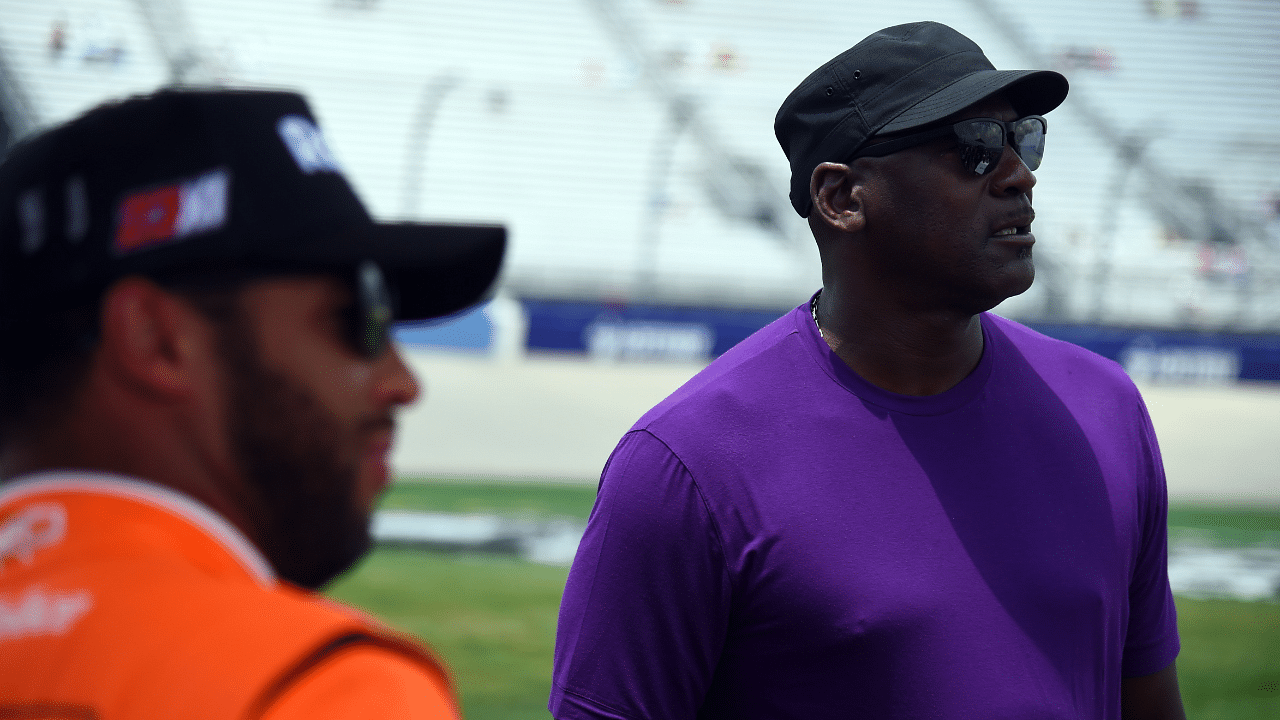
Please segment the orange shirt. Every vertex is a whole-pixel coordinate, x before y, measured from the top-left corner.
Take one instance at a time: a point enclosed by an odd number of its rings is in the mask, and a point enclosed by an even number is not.
[[[353,610],[277,580],[267,561],[236,528],[201,504],[174,491],[137,480],[99,474],[60,472],[29,476],[0,486],[0,717],[156,720],[175,718],[266,718],[274,720],[374,717],[457,719],[456,704],[441,666],[421,646]]]

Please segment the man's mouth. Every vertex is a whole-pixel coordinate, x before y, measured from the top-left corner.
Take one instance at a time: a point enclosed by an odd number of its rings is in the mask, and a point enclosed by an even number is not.
[[[395,424],[391,417],[381,417],[365,425],[369,433],[363,447],[361,462],[371,486],[364,488],[366,492],[376,497],[390,483],[388,462],[394,438]]]
[[[1026,236],[1031,239],[1031,226],[1035,218],[1034,212],[1029,207],[1005,217],[992,233],[990,237]]]
[[[1034,237],[1031,233],[1030,223],[1009,226],[1001,228],[995,231],[991,235],[992,238],[997,238],[1005,242],[1019,243],[1028,245],[1034,242]]]

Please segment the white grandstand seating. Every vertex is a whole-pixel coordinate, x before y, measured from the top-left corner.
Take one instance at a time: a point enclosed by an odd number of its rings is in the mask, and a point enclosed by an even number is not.
[[[1275,256],[1280,224],[1269,204],[1279,197],[1280,5],[1246,0],[1188,3],[1063,0],[1018,4],[1003,0],[904,0],[894,3],[827,3],[810,0],[481,0],[440,4],[406,0],[219,0],[0,0],[0,51],[41,125],[63,120],[109,97],[152,89],[172,77],[168,59],[186,50],[196,58],[189,80],[299,88],[311,97],[334,148],[378,216],[503,221],[512,229],[512,250],[503,282],[515,294],[782,308],[803,300],[819,283],[817,260],[804,223],[792,213],[779,212],[780,232],[726,213],[707,191],[708,182],[740,200],[751,189],[726,170],[725,157],[741,158],[762,171],[765,199],[786,211],[787,165],[772,136],[772,116],[785,94],[814,67],[878,27],[926,18],[947,22],[976,40],[1000,68],[1026,67],[1037,59],[1061,67],[1073,81],[1073,97],[1050,117],[1049,147],[1036,195],[1040,280],[1032,291],[1001,306],[1006,315],[1138,325],[1280,330],[1280,273]],[[1126,171],[1107,134],[1149,138],[1144,154],[1177,183],[1193,177],[1214,190],[1222,218],[1244,218],[1237,252],[1219,254],[1216,274],[1206,272],[1198,238],[1169,241],[1148,175]],[[405,197],[417,119],[425,101],[438,109],[419,141],[425,152],[415,198]],[[691,106],[699,128],[676,129],[670,111],[673,97]],[[65,31],[62,51],[50,50],[55,26]],[[1175,17],[1180,6],[1199,8],[1195,17]],[[674,139],[664,173],[662,149]]]

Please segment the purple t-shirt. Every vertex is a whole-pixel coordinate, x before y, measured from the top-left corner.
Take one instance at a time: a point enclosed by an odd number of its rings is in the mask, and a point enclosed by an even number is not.
[[[1179,645],[1166,569],[1166,490],[1159,452],[1144,404],[1129,378],[1112,362],[989,313],[982,316],[985,347],[979,366],[954,388],[933,397],[902,396],[877,388],[850,371],[821,341],[805,304],[736,346],[640,419],[620,442],[604,469],[597,501],[568,580],[560,612],[550,709],[556,718],[798,720],[820,718],[1090,719],[1120,718],[1120,678],[1155,673],[1175,659]]]

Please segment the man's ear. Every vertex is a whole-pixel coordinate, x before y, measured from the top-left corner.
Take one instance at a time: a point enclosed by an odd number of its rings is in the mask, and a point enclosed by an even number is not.
[[[866,225],[862,195],[864,187],[862,174],[848,165],[824,161],[816,167],[811,176],[810,191],[813,208],[810,212],[826,224],[844,232],[858,232]]]
[[[210,344],[210,327],[194,308],[146,278],[131,276],[115,282],[105,293],[102,299],[100,352],[109,369],[129,386],[156,399],[176,399],[193,392]]]

